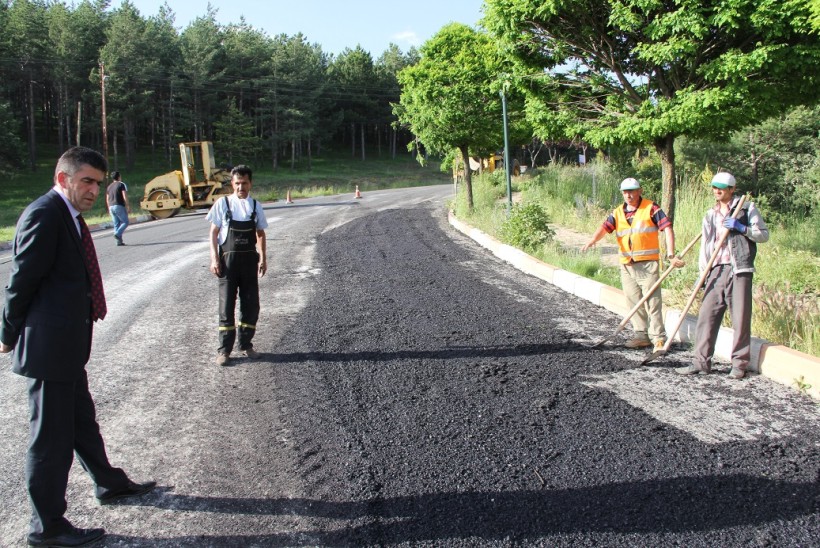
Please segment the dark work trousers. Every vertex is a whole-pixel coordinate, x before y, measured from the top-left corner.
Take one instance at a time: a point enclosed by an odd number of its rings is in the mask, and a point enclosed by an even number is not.
[[[32,509],[30,533],[56,534],[68,530],[71,524],[63,517],[67,507],[65,496],[69,474],[75,451],[79,461],[95,483],[97,497],[126,486],[129,480],[123,470],[112,467],[108,460],[96,416],[94,403],[88,387],[87,373],[83,371],[81,378],[74,382],[60,382],[28,379],[30,414],[30,437],[26,465],[26,477]]]
[[[719,265],[711,270],[706,280],[705,288],[696,328],[695,364],[706,372],[711,369],[716,342],[723,317],[728,307],[731,315],[733,332],[733,342],[731,358],[732,367],[746,372],[750,362],[751,352],[752,281],[753,273],[733,274],[732,265]]]
[[[260,309],[258,282],[258,272],[259,254],[255,252],[235,253],[222,256],[222,275],[218,278],[219,288],[219,353],[230,354],[235,344],[237,329],[239,333],[239,349],[244,350],[252,348],[252,341],[255,331]],[[239,324],[238,329],[235,323],[235,313],[237,294],[239,298]]]

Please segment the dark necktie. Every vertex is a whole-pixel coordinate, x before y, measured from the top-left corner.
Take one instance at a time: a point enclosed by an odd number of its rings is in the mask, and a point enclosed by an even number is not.
[[[94,245],[89,229],[82,216],[78,214],[77,218],[80,224],[85,263],[90,276],[92,305],[91,316],[92,321],[105,318],[107,311],[102,279]]]

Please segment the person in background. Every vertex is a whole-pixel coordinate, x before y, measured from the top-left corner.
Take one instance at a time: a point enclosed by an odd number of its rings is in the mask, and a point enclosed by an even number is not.
[[[206,218],[211,223],[210,240],[211,272],[219,279],[219,345],[216,362],[220,366],[227,365],[236,340],[237,330],[235,315],[237,292],[239,297],[240,319],[238,327],[239,348],[248,358],[255,359],[259,356],[252,343],[260,310],[258,278],[267,272],[265,229],[268,225],[261,204],[249,196],[252,185],[252,171],[247,165],[238,165],[231,170],[231,183],[234,193],[215,202]]]
[[[65,152],[57,162],[53,188],[28,206],[17,223],[10,278],[6,288],[0,328],[0,353],[12,352],[12,370],[27,378],[30,415],[30,434],[25,473],[32,513],[27,541],[30,546],[78,546],[92,542],[105,534],[104,529],[77,529],[65,518],[67,482],[75,454],[96,485],[96,497],[102,505],[123,498],[143,495],[154,489],[156,482],[134,483],[123,470],[109,463],[89,388],[86,366],[91,351],[93,322],[104,319],[107,310],[101,276],[93,241],[81,213],[89,211],[96,201],[107,170],[107,162],[98,152],[84,147],[73,147]]]
[[[125,183],[121,181],[121,175],[119,171],[113,171],[112,176],[113,181],[108,187],[106,191],[106,203],[114,225],[114,237],[118,246],[125,246],[122,236],[129,223],[130,208],[127,196],[127,187]]]
[[[702,238],[698,264],[702,275],[721,235],[728,230],[728,236],[719,249],[718,254],[705,280],[705,289],[697,321],[694,364],[676,369],[680,375],[706,374],[710,372],[717,338],[723,317],[728,307],[732,318],[733,338],[729,378],[738,380],[744,377],[749,366],[751,354],[752,281],[758,244],[769,240],[769,231],[759,211],[753,203],[745,203],[736,219],[732,217],[740,198],[734,195],[737,180],[731,173],[720,172],[713,177],[711,184],[716,203],[707,211],[702,223]]]
[[[642,190],[639,182],[634,178],[626,178],[620,184],[624,203],[616,208],[581,249],[582,253],[592,247],[607,234],[615,231],[619,248],[621,283],[630,310],[645,296],[647,291],[659,280],[660,257],[659,231],[665,231],[667,256],[673,266],[680,268],[686,264],[674,254],[675,240],[671,222],[662,209],[655,203],[642,197]],[[636,336],[625,343],[626,348],[642,348],[654,345],[655,350],[662,349],[666,342],[666,335],[663,321],[661,291],[658,287],[630,319]]]

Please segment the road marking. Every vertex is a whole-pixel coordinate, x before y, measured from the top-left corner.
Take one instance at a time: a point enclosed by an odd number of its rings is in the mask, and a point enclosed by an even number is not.
[[[753,375],[739,382],[728,379],[725,372],[716,372],[707,376],[679,377],[670,369],[650,368],[631,369],[611,374],[589,376],[582,384],[592,388],[608,390],[631,405],[644,411],[656,419],[690,434],[704,443],[715,444],[733,441],[750,441],[800,435],[801,429],[816,427],[820,419],[820,409],[815,405],[808,404],[789,389],[758,375]]]

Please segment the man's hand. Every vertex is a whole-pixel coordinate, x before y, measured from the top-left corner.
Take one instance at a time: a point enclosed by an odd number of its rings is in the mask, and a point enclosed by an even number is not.
[[[10,353],[13,349],[14,348],[3,343],[0,343],[0,353]]]
[[[746,233],[747,229],[746,225],[745,225],[736,219],[732,217],[727,217],[724,221],[723,226],[728,229],[733,230],[742,234]]]
[[[221,274],[221,264],[219,259],[214,257],[211,258],[210,270],[215,276],[219,277]]]
[[[682,259],[676,256],[673,256],[668,258],[670,265],[674,267],[675,268],[681,268],[685,266],[686,264]]]
[[[267,270],[266,258],[262,257],[260,260],[259,264],[258,271],[260,277],[264,276]]]
[[[595,245],[595,242],[593,241],[589,241],[591,242],[587,242],[580,250],[582,252],[586,252],[587,250]]]

